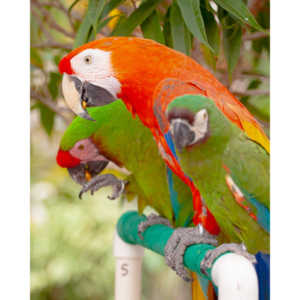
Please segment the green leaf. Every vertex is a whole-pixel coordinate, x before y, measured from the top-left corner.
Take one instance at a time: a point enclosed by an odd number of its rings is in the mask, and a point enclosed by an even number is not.
[[[229,79],[231,80],[232,74],[240,56],[240,51],[242,43],[242,29],[240,24],[236,23],[234,19],[233,19],[228,15],[222,19],[223,31],[223,42],[224,52],[227,63],[229,75]]]
[[[158,14],[156,10],[141,24],[141,29],[145,38],[148,38],[156,41],[160,43],[165,44],[164,36],[162,31]]]
[[[204,22],[202,16],[200,9],[200,5],[199,0],[177,0],[177,2],[179,6],[184,20],[186,25],[192,34],[210,49],[211,49],[212,52],[213,50],[209,44],[208,41],[206,34]]]
[[[259,79],[253,79],[249,84],[247,88],[249,90],[251,90],[259,88],[260,84],[261,86],[262,81]]]
[[[113,19],[122,16],[119,14],[117,15],[116,15],[109,17],[102,21],[98,23],[97,28],[97,32],[98,32],[104,27]]]
[[[30,50],[30,63],[35,66],[39,68],[43,68],[43,61],[37,49],[31,47]]]
[[[102,20],[104,17],[108,15],[110,11],[114,9],[118,6],[123,2],[126,0],[110,0],[112,1],[108,1],[105,5],[100,18]]]
[[[247,102],[246,105],[250,112],[260,119],[264,121],[265,121],[269,122],[270,118],[270,97],[267,95],[262,95],[258,96],[250,97]]]
[[[217,23],[213,13],[202,7],[201,6],[201,10],[205,27],[207,37],[210,45],[214,50],[215,55],[218,56],[220,47],[220,29],[218,24]]]
[[[219,53],[220,47],[220,36],[221,38],[220,30],[219,26],[216,21],[213,13],[205,6],[201,6],[201,11],[203,18],[204,22],[209,44],[211,45],[214,50],[214,53],[202,43],[201,47],[204,58],[206,62],[211,68],[215,70],[216,68],[216,64]]]
[[[97,31],[97,24],[98,20],[100,17],[104,8],[105,2],[105,0],[89,0],[89,2],[87,10],[84,18],[77,32],[74,43],[73,47],[76,48],[81,45],[89,41],[89,37],[90,38],[94,39],[96,35]],[[91,31],[91,28],[93,28],[93,31]]]
[[[170,14],[171,8],[169,7],[166,14],[165,15],[163,28],[163,32],[165,40],[166,45],[172,48],[173,48],[173,43],[171,33],[170,16]]]
[[[54,124],[55,113],[42,103],[39,103],[40,116],[40,120],[42,125],[46,132],[49,136],[51,135]]]
[[[61,78],[62,78],[61,74],[53,72],[50,72],[49,76],[48,89],[51,95],[53,100],[57,100],[56,99],[59,93],[59,87],[61,82]]]
[[[216,57],[206,46],[202,44],[200,47],[201,48],[204,59],[208,66],[209,66],[214,70],[216,70]]]
[[[184,21],[182,17],[180,9],[176,2],[173,2],[170,13],[170,25],[172,40],[173,47],[174,49],[182,52],[188,55],[190,54],[191,46],[191,41],[190,34],[187,29],[184,23]]]
[[[243,0],[214,0],[216,3],[227,11],[242,22],[245,23],[258,30],[264,30],[257,22],[255,18],[248,9]]]
[[[68,9],[68,13],[71,13],[72,9],[76,6],[76,4],[80,1],[82,0],[77,0],[73,1],[73,2]]]
[[[93,20],[90,21],[93,21],[93,39],[95,39],[97,32],[97,24],[100,17],[104,8],[106,0],[100,0],[98,3],[95,13],[94,17],[93,15]]]
[[[88,6],[85,16],[77,32],[73,46],[73,48],[76,48],[85,43],[88,41],[89,33],[93,23],[91,20],[93,20],[93,16],[95,15],[95,11],[97,7],[97,1],[95,0],[90,0]]]
[[[150,1],[145,1],[135,10],[133,12],[129,17],[121,22],[118,23],[112,33],[112,35],[117,36],[127,36],[131,34],[137,26],[144,22],[152,13],[158,4],[162,0],[148,0]]]

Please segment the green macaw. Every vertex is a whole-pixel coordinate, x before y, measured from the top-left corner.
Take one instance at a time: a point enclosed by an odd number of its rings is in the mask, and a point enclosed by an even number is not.
[[[269,172],[269,154],[261,145],[248,138],[246,134],[234,124],[223,114],[212,100],[201,95],[186,95],[176,98],[167,105],[165,116],[169,126],[178,161],[186,175],[190,177],[200,192],[208,208],[216,219],[226,241],[245,244],[250,253],[262,252],[269,253]]]
[[[138,118],[132,118],[122,101],[119,100],[102,107],[88,108],[90,113],[95,122],[88,121],[77,117],[66,130],[60,144],[60,148],[57,154],[57,162],[60,166],[68,169],[73,179],[82,185],[86,184],[88,180],[92,183],[95,178],[107,165],[109,160],[121,168],[126,168],[126,182],[125,191],[128,201],[138,195],[138,212],[142,213],[145,207],[149,206],[155,209],[159,215],[168,219],[173,226],[184,226],[191,225],[193,214],[193,205],[191,192],[188,188],[177,176],[173,176],[173,188],[170,192],[166,166],[160,155],[156,144],[149,129],[143,126]],[[113,199],[123,191],[122,183],[111,176],[107,176],[99,185],[95,183],[93,189],[91,184],[81,191],[86,192],[87,190],[96,191],[100,186],[109,185],[115,186]],[[110,169],[109,174],[114,172]],[[117,172],[120,178],[121,173]]]

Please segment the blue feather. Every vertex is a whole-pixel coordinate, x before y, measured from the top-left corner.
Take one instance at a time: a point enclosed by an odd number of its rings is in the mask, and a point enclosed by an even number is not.
[[[172,206],[175,217],[175,220],[177,220],[179,215],[180,207],[180,205],[178,199],[178,194],[174,188],[173,179],[173,174],[172,170],[168,167],[167,168],[167,177],[170,195],[171,201]],[[169,147],[176,160],[178,160],[175,148],[171,135],[170,130],[169,132],[164,135],[164,136]]]
[[[264,228],[264,230],[270,233],[270,213],[269,209],[252,196],[245,193],[246,200],[247,199],[257,210],[256,217],[257,215],[257,221],[260,226]]]

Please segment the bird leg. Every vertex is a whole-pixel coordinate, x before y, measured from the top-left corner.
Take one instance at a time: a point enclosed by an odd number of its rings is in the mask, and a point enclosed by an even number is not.
[[[225,243],[214,249],[210,250],[208,250],[204,258],[201,263],[200,268],[202,272],[202,273],[207,274],[207,269],[211,268],[215,259],[219,257],[220,255],[225,253],[228,252],[232,252],[234,253],[242,256],[249,260],[253,264],[257,262],[255,256],[248,253],[246,248],[244,244],[229,243]]]
[[[206,244],[217,245],[217,240],[211,235],[205,231],[201,225],[196,227],[184,227],[178,228],[174,230],[166,245],[164,249],[165,259],[166,264],[171,268],[182,278],[186,281],[190,281],[192,280],[184,267],[183,260],[184,254],[187,247],[194,244],[204,243]],[[150,226],[160,224],[172,227],[169,220],[153,213],[148,216],[146,221],[140,223],[138,227],[138,234],[141,239],[143,239],[142,233]]]
[[[194,244],[210,244],[215,246],[217,245],[217,241],[213,236],[206,232],[204,232],[198,227],[184,227],[175,229],[173,233],[167,243],[164,249],[165,259],[167,265],[173,269],[176,273],[178,275],[186,281],[193,281],[184,267],[183,261],[184,255],[186,248]]]
[[[141,222],[138,226],[138,234],[141,240],[143,240],[143,238],[142,233],[150,226],[159,224],[169,226],[167,227],[172,227],[172,226],[169,220],[153,213],[151,213],[147,218],[147,220],[143,222]]]
[[[91,191],[92,196],[94,194],[93,193],[103,187],[108,186],[112,186],[113,191],[112,195],[108,196],[108,199],[113,200],[119,197],[123,193],[125,186],[126,182],[119,179],[112,174],[104,174],[102,175],[98,175],[92,178],[88,182],[84,184],[79,194],[79,198],[81,199],[83,193],[88,192],[86,191]]]

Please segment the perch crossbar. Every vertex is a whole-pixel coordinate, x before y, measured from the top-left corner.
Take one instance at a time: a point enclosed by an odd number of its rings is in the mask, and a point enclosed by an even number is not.
[[[172,234],[174,229],[164,225],[153,225],[147,228],[143,234],[144,239],[140,239],[138,232],[138,225],[147,219],[144,215],[139,215],[136,211],[131,211],[123,214],[120,218],[117,225],[117,235],[115,241],[115,256],[117,259],[130,259],[126,265],[126,269],[119,260],[116,267],[116,276],[115,289],[116,291],[115,300],[131,299],[133,300],[140,299],[140,283],[141,271],[137,269],[141,267],[141,262],[143,254],[143,247],[151,250],[163,256],[164,256],[164,249],[167,242]],[[211,280],[218,289],[218,299],[223,300],[233,300],[237,299],[250,300],[254,300],[258,299],[258,282],[255,269],[251,262],[239,255],[229,252],[218,257],[214,262],[211,269],[207,270],[207,276],[202,273],[200,269],[200,265],[207,251],[215,248],[211,245],[205,244],[198,244],[187,247],[184,256],[184,263],[185,267],[194,272]],[[135,269],[132,279],[132,286],[130,289],[127,283],[121,284],[122,280],[125,280],[123,274],[129,275],[131,268]],[[139,267],[130,266],[130,262],[138,262]],[[133,288],[137,290],[134,292],[129,290]]]

